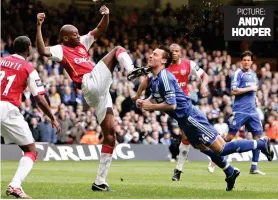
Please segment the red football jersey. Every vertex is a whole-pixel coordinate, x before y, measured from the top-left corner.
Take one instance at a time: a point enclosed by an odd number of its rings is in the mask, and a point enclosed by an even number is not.
[[[177,81],[182,89],[187,96],[188,94],[188,89],[187,85],[189,80],[189,76],[192,74],[193,74],[201,78],[203,77],[204,73],[204,72],[195,62],[185,59],[179,59],[182,61],[178,64],[171,64],[167,69],[176,77]]]
[[[20,106],[21,102],[21,97],[27,85],[30,89],[31,93],[35,96],[39,94],[44,94],[45,92],[43,85],[39,76],[37,72],[32,65],[27,62],[22,56],[16,54],[3,58],[1,58],[0,63],[1,66],[0,71],[1,95],[1,101],[5,101],[9,102],[18,107]]]
[[[50,48],[50,51],[52,55],[51,59],[55,61],[60,62],[61,64],[65,69],[71,78],[77,85],[78,88],[81,89],[81,87],[83,75],[91,72],[93,68],[93,64],[89,61],[89,56],[88,51],[90,47],[94,41],[94,38],[91,32],[86,35],[80,37],[80,44],[77,46],[73,48],[62,45],[57,45]]]

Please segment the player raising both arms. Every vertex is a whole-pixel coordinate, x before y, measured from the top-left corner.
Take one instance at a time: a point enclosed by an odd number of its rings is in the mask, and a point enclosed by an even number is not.
[[[112,161],[112,155],[115,144],[115,129],[112,100],[109,91],[110,86],[112,82],[112,74],[117,63],[129,73],[133,70],[134,66],[131,59],[124,48],[118,46],[111,51],[94,66],[92,64],[89,60],[88,51],[94,41],[104,32],[105,32],[109,23],[109,10],[106,6],[102,6],[99,11],[103,16],[98,26],[87,34],[82,36],[80,36],[77,28],[72,25],[64,25],[60,30],[60,40],[62,43],[58,45],[50,47],[45,47],[41,31],[41,27],[45,17],[45,13],[39,13],[37,16],[37,47],[40,54],[60,63],[65,69],[77,87],[83,91],[85,100],[90,106],[95,108],[98,122],[101,126],[104,135],[104,139],[101,152],[100,161],[97,177],[92,186],[92,190],[97,191],[111,191],[106,181],[107,174]]]
[[[199,149],[202,152],[210,157],[212,161],[216,163],[223,170],[226,175],[226,179],[227,185],[226,190],[229,191],[233,189],[236,179],[241,172],[237,169],[232,167],[226,160],[224,156],[237,152],[245,152],[254,149],[259,149],[264,153],[269,161],[273,161],[274,153],[271,147],[269,139],[266,137],[255,140],[239,140],[226,143],[222,137],[217,132],[211,124],[209,124],[208,120],[200,110],[193,106],[191,100],[181,89],[172,73],[164,68],[168,67],[171,61],[171,53],[169,49],[163,46],[161,46],[153,51],[148,60],[148,65],[151,70],[152,76],[150,79],[151,95],[148,100],[137,99],[136,103],[137,107],[141,108],[148,111],[164,111],[170,116],[178,121],[179,126],[185,133],[192,146]]]
[[[207,97],[208,93],[207,84],[208,86],[209,79],[208,75],[193,61],[185,59],[186,58],[181,58],[181,47],[177,44],[170,44],[170,50],[172,54],[172,61],[170,65],[167,69],[174,75],[183,92],[188,96],[188,88],[189,76],[193,75],[203,80],[200,87],[200,92],[202,97]],[[190,144],[184,134],[182,134],[182,139],[181,143],[179,147],[179,152],[177,164],[172,178],[173,181],[179,181],[183,168],[185,162],[188,156]],[[136,95],[133,99],[135,101],[140,98],[143,91],[148,87],[150,78],[148,75],[140,85]]]
[[[37,152],[33,137],[29,127],[23,116],[18,109],[21,103],[21,97],[27,85],[28,86],[38,105],[42,110],[51,120],[52,125],[56,128],[57,132],[61,131],[59,125],[52,113],[48,104],[44,96],[45,90],[37,72],[32,65],[27,62],[26,60],[30,53],[32,48],[30,39],[25,36],[18,36],[13,43],[15,54],[1,59],[0,64],[1,64],[0,73],[1,95],[0,104],[1,126],[1,133],[6,143],[17,143],[24,153],[23,157],[20,159],[18,168],[12,180],[8,186],[6,193],[8,195],[12,195],[16,197],[27,199],[31,198],[23,190],[21,186],[22,182],[29,173],[30,172],[37,157]]]

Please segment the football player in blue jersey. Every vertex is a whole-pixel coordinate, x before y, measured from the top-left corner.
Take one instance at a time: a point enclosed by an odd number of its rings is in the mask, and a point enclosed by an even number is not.
[[[228,142],[232,140],[243,125],[246,127],[248,131],[252,133],[253,139],[257,139],[262,138],[263,130],[261,122],[258,114],[256,110],[256,92],[258,88],[257,85],[257,77],[255,72],[251,68],[253,61],[253,54],[249,51],[244,51],[241,56],[241,68],[237,69],[234,73],[232,77],[231,89],[232,93],[235,97],[233,105],[233,114],[229,121],[229,132],[225,139]],[[265,173],[257,169],[257,164],[259,160],[260,149],[253,149],[252,152],[253,153],[252,164],[250,170],[250,174],[258,174],[265,175]]]
[[[272,161],[274,154],[273,149],[271,148],[269,139],[266,136],[257,140],[239,140],[226,143],[209,122],[202,112],[193,106],[190,98],[186,96],[178,84],[174,75],[165,69],[171,62],[171,52],[167,47],[161,46],[159,48],[155,49],[148,59],[148,65],[152,74],[150,78],[151,96],[147,100],[137,99],[136,102],[137,107],[150,111],[164,111],[171,117],[177,120],[180,128],[185,132],[188,139],[194,147],[199,149],[202,152],[210,157],[212,161],[216,163],[225,172],[227,185],[226,190],[229,191],[233,189],[236,179],[240,173],[240,170],[231,166],[226,160],[224,156],[237,152],[246,152],[255,149],[259,149],[265,154],[269,161]]]

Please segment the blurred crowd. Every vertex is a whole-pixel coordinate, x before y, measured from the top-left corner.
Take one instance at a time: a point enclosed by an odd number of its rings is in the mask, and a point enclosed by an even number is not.
[[[185,7],[174,12],[172,8],[168,6],[165,10],[160,11],[150,10],[142,12],[136,9],[129,12],[118,9],[113,10],[107,34],[94,43],[89,51],[91,61],[95,64],[108,52],[117,45],[121,45],[128,50],[132,59],[137,66],[145,65],[146,61],[151,53],[160,43],[169,44],[174,42],[182,45],[182,57],[195,61],[198,65],[206,71],[210,78],[209,88],[210,94],[208,98],[200,98],[199,89],[200,81],[194,77],[190,77],[189,94],[193,102],[205,113],[209,120],[222,135],[228,132],[228,120],[232,113],[233,98],[230,93],[231,77],[234,71],[239,67],[239,63],[232,63],[231,57],[225,49],[223,38],[223,19],[216,14],[209,17],[216,21],[212,24],[195,16],[194,11],[184,12]],[[61,124],[61,133],[57,136],[48,119],[37,106],[28,88],[24,92],[22,96],[21,112],[29,124],[34,137],[37,142],[45,142],[57,144],[101,144],[103,139],[101,128],[97,123],[93,107],[89,108],[84,104],[82,91],[77,89],[60,64],[39,56],[35,47],[28,61],[37,69],[45,86],[51,109]],[[113,74],[113,83],[110,90],[113,102],[114,112],[116,119],[117,143],[146,144],[163,144],[171,146],[178,146],[181,139],[180,131],[176,121],[169,118],[165,113],[142,111],[136,108],[131,98],[136,92],[140,83],[145,77],[141,77],[133,82],[127,80],[125,70],[118,67]],[[98,8],[94,7],[87,14],[80,12],[73,6],[66,7],[62,4],[57,8],[45,9],[44,5],[38,1],[36,4],[25,4],[17,0],[11,0],[10,3],[2,3],[2,23],[1,56],[13,54],[12,41],[17,35],[27,34],[34,41],[36,30],[36,13],[45,11],[47,18],[43,26],[43,34],[46,45],[52,45],[57,44],[59,30],[62,25],[68,23],[74,24],[83,35],[95,27],[100,19]],[[269,63],[254,63],[251,68],[257,73],[259,84],[257,108],[265,133],[270,137],[272,142],[278,143],[278,72],[273,72]],[[237,139],[250,138],[250,135],[243,126],[237,135]],[[144,97],[148,97],[149,90],[145,90]],[[176,29],[177,25],[180,29]]]

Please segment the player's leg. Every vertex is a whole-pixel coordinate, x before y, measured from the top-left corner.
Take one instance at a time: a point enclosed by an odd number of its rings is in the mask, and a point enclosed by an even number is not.
[[[2,135],[7,143],[12,142],[18,144],[24,153],[23,157],[20,159],[18,168],[12,180],[8,186],[6,193],[8,195],[12,195],[16,197],[25,198],[29,198],[29,196],[25,194],[21,186],[23,181],[32,169],[37,156],[37,153],[32,134],[27,123],[17,108],[12,105],[8,103],[6,106],[5,110],[9,111],[9,114],[6,116],[4,121],[1,121],[1,131]]]
[[[177,164],[175,170],[174,168],[174,173],[172,177],[172,181],[179,181],[180,179],[181,174],[184,166],[185,161],[187,160],[190,146],[190,144],[184,132],[182,131],[181,130],[182,134],[182,140],[179,147],[179,154],[177,158]]]
[[[216,164],[211,160],[210,159],[208,166],[208,170],[210,173],[214,173],[215,168]]]
[[[267,137],[263,137],[259,139],[255,140],[238,140],[230,142],[225,142],[222,137],[218,136],[217,137],[213,143],[211,144],[210,149],[211,149],[216,152],[221,156],[225,156],[236,152],[240,153],[249,151],[254,149],[258,149],[262,151],[262,153],[266,155],[268,161],[272,161],[274,154],[273,150],[270,144],[269,138]]]
[[[35,144],[34,143],[30,143],[32,144],[24,145],[20,146],[20,147],[24,153],[23,157],[20,159],[18,168],[12,180],[8,186],[6,193],[8,195],[12,195],[18,198],[30,198],[23,190],[21,186],[22,183],[27,176],[29,174],[33,167],[33,165],[37,157],[37,153]]]
[[[231,166],[227,161],[225,157],[219,155],[213,151],[207,148],[200,148],[202,152],[210,157],[212,162],[216,164],[218,167],[222,169],[226,176],[226,178],[225,180],[227,183],[226,191],[229,191],[233,189],[234,187],[237,176],[240,174],[240,170]]]
[[[252,141],[244,140],[235,141],[227,143],[224,140],[217,132],[213,126],[209,124],[207,119],[199,110],[194,108],[191,114],[187,119],[187,127],[182,128],[185,130],[188,128],[188,132],[187,136],[192,145],[197,145],[195,144],[199,142],[202,146],[203,145],[209,148],[218,156],[224,156],[232,153],[239,152],[243,152],[248,151],[254,149],[261,149],[264,154],[268,157],[269,161],[273,160],[274,153],[270,146],[269,140],[268,138],[264,138],[257,140]],[[232,179],[227,181],[227,188],[232,188],[235,181],[237,175],[235,174]],[[189,134],[192,132],[193,134]]]
[[[260,119],[259,118],[258,114],[254,114],[256,115],[249,115],[249,118],[247,124],[246,123],[247,130],[251,132],[254,140],[258,140],[258,139],[262,138],[263,130]],[[250,170],[250,174],[256,174],[265,175],[265,173],[259,170],[258,170],[257,166],[259,159],[260,154],[260,150],[256,149],[255,149],[253,150],[252,151],[253,156],[252,158],[252,162]]]
[[[229,130],[228,133],[225,138],[225,141],[228,142],[232,141],[232,140],[240,129],[246,122],[248,119],[248,115],[247,115],[240,113],[236,113],[230,117],[228,121],[229,126]]]
[[[273,150],[270,145],[269,139],[266,137],[255,140],[238,140],[230,142],[225,142],[222,137],[218,136],[213,143],[212,142],[210,148],[215,151],[220,153],[219,154],[222,156],[228,155],[237,152],[242,153],[240,152],[245,152],[251,150],[257,150],[255,149],[262,150],[262,151],[267,157],[270,162],[273,158],[274,154]],[[249,117],[248,115],[239,113],[236,113],[233,118],[230,119],[229,125],[229,133],[227,137],[224,139],[229,140],[230,140],[229,136],[236,134],[242,125],[246,123]],[[207,127],[208,127],[212,125],[208,125]],[[213,126],[211,130],[214,129]]]
[[[129,73],[134,69],[134,65],[129,55],[128,54],[126,49],[120,46],[117,46],[104,57],[101,59],[111,72],[112,73],[113,73],[115,66],[116,68],[117,62],[118,62],[121,67],[125,69],[127,73]]]
[[[196,148],[200,149],[201,151],[202,152],[210,157],[212,161],[216,163],[219,167],[223,169],[223,170],[226,175],[227,188],[226,189],[227,191],[232,190],[233,186],[234,188],[235,181],[240,172],[239,171],[238,169],[235,169],[231,166],[227,162],[225,158],[220,156],[215,152],[209,149],[208,147],[216,138],[218,134],[217,134],[216,130],[210,128],[212,127],[212,126],[206,129],[203,125],[208,125],[208,123],[206,117],[198,110],[193,109],[191,116],[187,118],[187,120],[182,121],[184,122],[179,123],[182,129],[187,131],[187,135],[188,139],[192,145]]]
[[[92,186],[92,190],[95,191],[111,191],[110,187],[109,186],[106,182],[106,178],[112,161],[112,155],[114,150],[116,138],[115,133],[115,120],[112,107],[112,100],[109,91],[107,91],[107,94],[100,98],[101,103],[96,109],[96,114],[98,121],[101,125],[102,130],[104,137],[100,158],[100,162],[98,171],[96,179]]]

